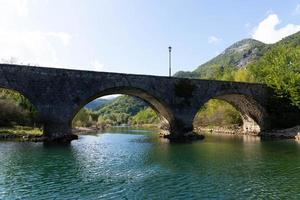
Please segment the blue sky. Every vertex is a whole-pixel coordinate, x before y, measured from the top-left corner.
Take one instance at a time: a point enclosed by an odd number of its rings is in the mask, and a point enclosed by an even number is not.
[[[44,66],[128,73],[163,75],[168,75],[168,45],[173,46],[173,72],[181,70],[192,70],[220,53],[227,47],[235,42],[245,38],[254,38],[267,43],[273,43],[284,37],[300,30],[300,0],[281,1],[277,0],[253,0],[249,1],[231,0],[105,0],[0,0],[0,60],[4,62],[27,63],[36,64]]]

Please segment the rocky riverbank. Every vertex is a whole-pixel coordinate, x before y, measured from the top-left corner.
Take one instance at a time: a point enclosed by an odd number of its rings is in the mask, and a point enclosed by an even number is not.
[[[44,137],[42,129],[29,127],[16,126],[14,127],[5,127],[0,128],[0,140],[19,141],[25,141],[40,142],[47,141],[47,138]],[[82,127],[77,127],[72,130],[72,131],[74,135],[81,135],[99,131],[100,129],[96,127],[88,127],[90,128]]]
[[[300,141],[300,125],[287,129],[266,131],[259,133],[245,133],[242,128],[243,127],[238,126],[222,127],[199,127],[195,128],[194,132],[185,135],[181,138],[173,138],[169,135],[163,132],[161,132],[160,136],[171,140],[186,141],[199,140],[204,139],[203,133],[210,134],[218,134],[241,135],[247,135],[260,136],[263,138],[268,138],[291,139],[295,139]],[[45,139],[42,134],[42,130],[38,128],[24,127],[16,126],[18,127],[4,128],[0,128],[0,140],[26,141],[40,142],[45,141]],[[77,127],[72,130],[74,135],[80,135],[89,134],[105,130],[104,128],[94,127]]]
[[[40,142],[44,140],[44,138],[40,135],[24,134],[19,134],[5,133],[1,133],[0,136],[0,140],[4,140],[21,141],[27,141]]]
[[[198,133],[216,134],[224,134],[237,135],[241,135],[245,134],[242,129],[242,127],[238,126],[220,127],[217,126],[213,127],[199,127],[195,128],[195,131]],[[255,135],[254,132],[253,135]]]
[[[262,132],[260,133],[262,137],[274,138],[291,139],[300,139],[300,125],[291,128],[279,130],[274,130]]]
[[[199,127],[195,128],[195,131],[199,133],[216,134],[221,134],[240,135],[245,135],[260,136],[263,138],[270,138],[289,139],[295,139],[300,141],[300,126],[297,126],[290,128],[285,129],[277,130],[264,131],[259,133],[253,132],[244,132],[241,126],[232,126],[230,127]]]
[[[77,128],[73,128],[72,131],[73,134],[80,135],[90,134],[91,133],[100,131],[104,130],[104,128],[94,127],[75,127]]]
[[[0,139],[3,140],[8,140],[27,141],[41,141],[43,140],[42,135],[43,131],[39,128],[24,126],[13,126],[11,127],[1,127],[0,130]]]

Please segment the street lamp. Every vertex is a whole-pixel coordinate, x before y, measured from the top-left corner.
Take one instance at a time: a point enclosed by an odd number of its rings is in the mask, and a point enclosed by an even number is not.
[[[168,47],[169,51],[169,77],[171,77],[171,55],[172,47],[170,46]]]

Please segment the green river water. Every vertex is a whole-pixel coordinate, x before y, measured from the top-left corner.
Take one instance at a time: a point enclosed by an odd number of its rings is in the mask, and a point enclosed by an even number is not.
[[[155,131],[136,130],[128,128],[120,128],[93,135],[84,135],[67,146],[48,146],[41,143],[21,142],[12,142],[4,141],[0,142],[0,199],[8,200],[13,199],[146,199],[300,199],[300,144],[293,140],[262,141],[258,138],[247,136],[207,136],[205,140],[188,144],[171,144],[166,140],[160,139]]]

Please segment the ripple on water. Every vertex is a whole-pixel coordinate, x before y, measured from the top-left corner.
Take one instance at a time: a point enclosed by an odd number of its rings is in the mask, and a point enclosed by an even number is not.
[[[299,173],[300,165],[300,145],[289,141],[265,142],[232,138],[208,138],[203,141],[190,144],[171,144],[162,142],[151,134],[143,132],[132,133],[126,134],[111,133],[94,136],[81,136],[79,140],[73,141],[71,145],[66,147],[46,147],[40,144],[30,143],[18,143],[8,142],[0,143],[0,199],[150,199],[287,199],[300,199],[300,177]]]

